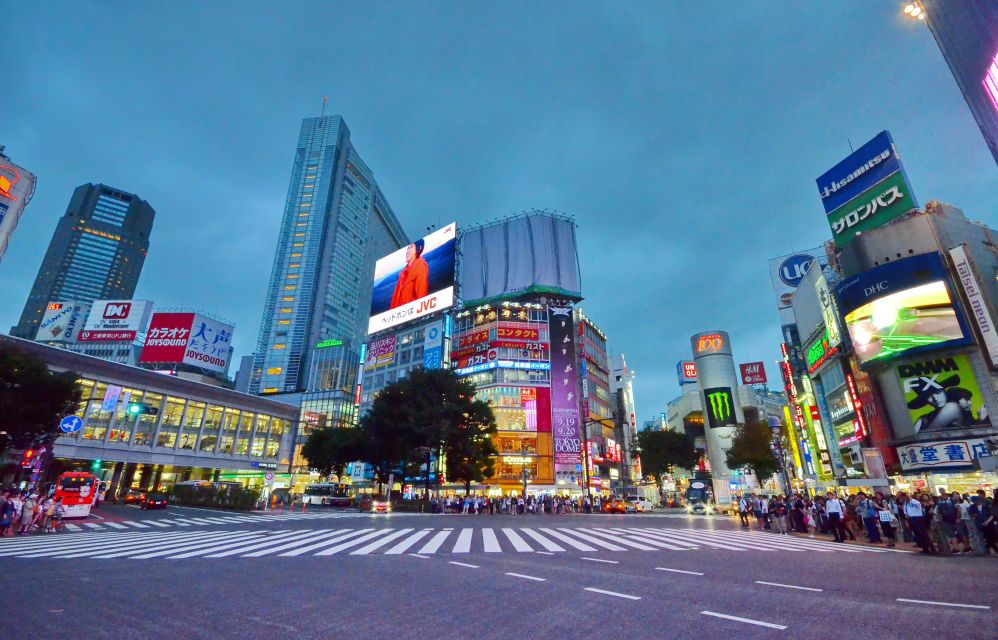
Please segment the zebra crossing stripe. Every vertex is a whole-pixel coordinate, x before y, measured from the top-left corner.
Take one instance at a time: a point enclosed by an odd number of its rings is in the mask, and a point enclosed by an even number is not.
[[[241,557],[260,557],[284,551],[312,543],[324,538],[328,538],[342,534],[342,530],[337,530],[320,531],[316,532],[309,530],[305,531],[306,535],[302,538],[280,544],[275,546],[270,543],[265,547],[259,550],[248,553],[242,554]]]
[[[85,545],[76,544],[71,546],[61,546],[57,548],[48,549],[29,554],[21,555],[21,557],[35,557],[58,556],[63,558],[82,557],[99,554],[111,549],[122,546],[134,545],[141,546],[147,544],[150,539],[146,534],[137,533],[129,534],[116,534]],[[169,539],[176,536],[169,536]]]
[[[127,527],[121,524],[114,522],[105,522],[106,526],[116,529],[127,529]]]
[[[424,537],[429,534],[432,530],[423,529],[425,530],[418,531],[404,540],[384,552],[387,555],[391,555],[402,554]]]
[[[93,529],[100,529],[104,528],[99,524],[95,523],[83,523],[82,522],[83,526]]]
[[[413,531],[413,528],[406,528],[398,531],[378,540],[359,549],[352,551],[350,555],[365,555],[404,535]]]
[[[447,529],[439,532],[426,544],[419,550],[418,554],[429,554],[436,553],[437,551],[442,545],[446,538],[450,535],[451,530]]]
[[[580,530],[602,538],[609,538],[623,544],[640,550],[651,551],[656,550],[655,547],[649,546],[640,542],[636,542],[625,539],[613,533],[594,529],[580,529]]]
[[[169,545],[165,548],[130,556],[133,559],[146,559],[164,556],[172,556],[178,553],[201,547],[204,543],[203,535],[197,542],[185,543],[178,547],[173,545]],[[263,533],[258,531],[250,532],[243,531],[239,532],[214,532],[214,538],[211,542],[215,543],[225,540],[229,542],[239,539],[259,538]],[[209,548],[214,551],[214,546]]]
[[[586,533],[571,529],[560,528],[559,531],[566,534],[575,536],[587,541],[588,542],[612,551],[624,551],[627,549],[592,536],[586,534]]]
[[[454,547],[451,552],[454,553],[469,553],[471,548],[472,538],[474,530],[469,528],[464,528],[460,533]]]
[[[528,528],[523,528],[522,532],[542,545],[546,551],[559,552],[565,551],[565,549],[551,541],[532,529]]]
[[[142,529],[149,528],[150,528],[149,525],[144,524],[136,521],[125,521],[125,523],[133,527]]]
[[[648,529],[649,534],[657,538],[661,538],[667,540],[675,540],[692,544],[696,546],[702,546],[735,551],[741,551],[745,550],[744,548],[693,536],[688,536],[679,530],[667,529]]]
[[[533,549],[518,535],[514,529],[510,528],[503,528],[502,531],[509,540],[517,552],[533,552]]]
[[[90,556],[96,559],[111,559],[167,548],[171,550],[177,548],[177,544],[185,544],[197,540],[198,545],[212,542],[215,538],[225,535],[226,532],[214,532],[207,536],[202,533],[196,532],[182,531],[160,536],[147,536],[136,541],[106,548]]]
[[[554,537],[556,539],[566,543],[578,550],[592,552],[597,550],[595,548],[583,543],[577,541],[558,532],[553,529],[545,528],[540,528],[539,530],[550,536]]]
[[[482,533],[484,549],[485,552],[490,553],[501,552],[501,548],[497,537],[492,528],[483,528]]]
[[[361,536],[349,541],[343,542],[332,547],[327,548],[320,551],[315,554],[317,556],[326,556],[335,554],[345,549],[349,548],[366,541],[380,536],[387,531],[391,531],[391,529],[380,529]]]
[[[283,557],[291,557],[298,556],[313,550],[318,549],[333,543],[363,534],[364,532],[371,531],[371,529],[352,530],[348,530],[330,539],[298,549],[279,554]]]
[[[283,540],[301,532],[285,532],[269,536],[262,532],[254,532],[257,533],[263,533],[264,537],[262,543],[260,537],[254,537],[247,539],[241,539],[227,540],[220,544],[213,545],[206,548],[196,548],[190,551],[174,555],[166,555],[167,559],[184,559],[192,557],[213,554],[217,551],[223,552],[224,556],[226,550],[238,553],[244,549],[248,550],[256,548],[262,544],[266,545],[276,541]],[[211,557],[217,557],[217,553]]]
[[[78,525],[70,523],[68,523],[64,526],[71,531],[80,531],[81,529]]]
[[[169,527],[169,525],[163,523],[158,520],[146,520],[145,522],[150,525],[152,525],[156,527],[165,528]],[[107,523],[110,524],[112,523]]]
[[[621,535],[625,535],[629,537],[654,546],[660,548],[679,551],[684,550],[692,550],[694,546],[684,543],[669,543],[657,540],[643,533],[628,529],[619,528],[610,530],[616,532]]]
[[[263,541],[254,541],[249,546],[241,545],[236,548],[207,555],[204,557],[215,558],[226,557],[239,554],[244,556],[248,556],[248,552],[261,549],[271,550],[276,544],[280,546],[285,542],[313,536],[313,532],[309,530],[302,531],[296,530],[269,537]]]

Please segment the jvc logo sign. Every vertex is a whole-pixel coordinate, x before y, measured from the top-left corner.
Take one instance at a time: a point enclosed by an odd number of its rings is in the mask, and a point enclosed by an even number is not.
[[[108,319],[127,319],[130,313],[131,303],[108,303],[105,307],[103,318]]]

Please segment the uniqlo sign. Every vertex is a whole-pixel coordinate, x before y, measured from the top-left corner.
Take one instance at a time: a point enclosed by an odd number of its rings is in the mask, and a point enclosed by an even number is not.
[[[167,363],[171,364],[184,363],[219,372],[225,371],[228,362],[233,326],[219,322],[196,313],[184,312],[154,313],[147,333],[146,342],[140,355],[139,363]]]

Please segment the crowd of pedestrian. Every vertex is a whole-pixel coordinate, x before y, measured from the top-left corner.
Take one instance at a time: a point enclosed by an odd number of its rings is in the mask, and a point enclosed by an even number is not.
[[[835,542],[863,540],[868,543],[896,547],[900,542],[911,543],[925,554],[954,555],[998,553],[998,489],[990,496],[981,488],[973,495],[941,490],[936,497],[926,492],[901,493],[895,494],[875,492],[871,495],[864,492],[843,496],[830,491],[824,496],[809,497],[801,494],[764,496],[750,493],[737,498],[738,514],[742,528],[750,528],[752,519],[758,528],[785,535],[791,533],[831,535]]]
[[[432,513],[473,514],[512,514],[516,515],[539,514],[559,515],[563,514],[600,512],[604,498],[599,495],[572,498],[563,496],[545,495],[494,496],[471,495],[469,496],[454,496],[430,499]]]
[[[34,531],[49,532],[56,530],[60,524],[65,510],[62,504],[62,498],[56,498],[48,497],[43,499],[36,493],[11,489],[0,490],[0,537],[29,534]]]

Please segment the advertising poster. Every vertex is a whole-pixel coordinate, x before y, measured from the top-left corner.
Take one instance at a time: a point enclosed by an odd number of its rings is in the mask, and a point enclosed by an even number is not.
[[[368,333],[372,334],[453,306],[454,295],[456,223],[452,223],[377,261],[375,266],[374,281]]]
[[[911,435],[931,434],[973,427],[991,427],[991,422],[980,391],[976,377],[966,356],[960,355],[945,355],[897,365],[896,371],[907,405],[911,422],[911,432],[903,433],[899,425],[895,425],[895,435],[899,438]]]
[[[968,303],[968,313],[973,319],[984,346],[992,367],[998,367],[998,329],[993,320],[970,257],[964,244],[948,250],[959,281]]]
[[[578,390],[579,384],[575,363],[574,325],[571,307],[549,307],[549,332],[551,347],[551,393],[552,427],[555,461],[556,466],[571,466],[573,470],[577,464],[582,464],[581,456],[582,448]]]
[[[139,363],[150,363],[189,364],[200,368],[218,372],[225,372],[229,361],[233,326],[193,312],[159,312],[154,314],[150,322],[145,344],[140,354]]]
[[[836,247],[841,248],[848,244],[857,233],[876,228],[916,208],[917,204],[907,180],[892,138],[888,131],[883,131],[817,179],[817,186],[832,232]]]
[[[40,322],[38,331],[35,338],[36,342],[76,342],[79,334],[84,324],[86,315],[89,311],[89,304],[82,302],[66,301],[64,302],[52,302],[47,305],[46,310]]]
[[[852,340],[855,352],[861,364],[876,360],[891,359],[910,352],[966,343],[968,334],[951,298],[947,285],[947,274],[939,253],[928,253],[890,262],[843,281],[836,289],[844,314],[845,326]]]
[[[709,427],[714,428],[733,426],[737,424],[734,408],[734,400],[731,388],[727,387],[715,387],[704,390],[704,410],[707,415]]]
[[[94,302],[83,329],[79,334],[78,342],[130,342],[135,340],[137,333],[144,330],[148,323],[152,305],[151,301],[133,300],[100,300]]]
[[[763,384],[767,383],[767,378],[763,362],[754,362],[739,365],[742,383],[746,385]]]
[[[372,369],[391,364],[394,360],[396,341],[395,335],[371,341],[368,346],[365,369]]]
[[[428,325],[425,329],[425,338],[422,362],[423,369],[436,369],[442,367],[443,355],[443,321],[438,321]]]
[[[696,363],[692,361],[679,361],[677,364],[677,376],[681,387],[685,384],[696,383],[697,379]]]
[[[789,309],[794,294],[815,261],[823,268],[828,265],[828,259],[823,246],[769,259],[769,265],[772,285],[777,298],[777,309]]]

